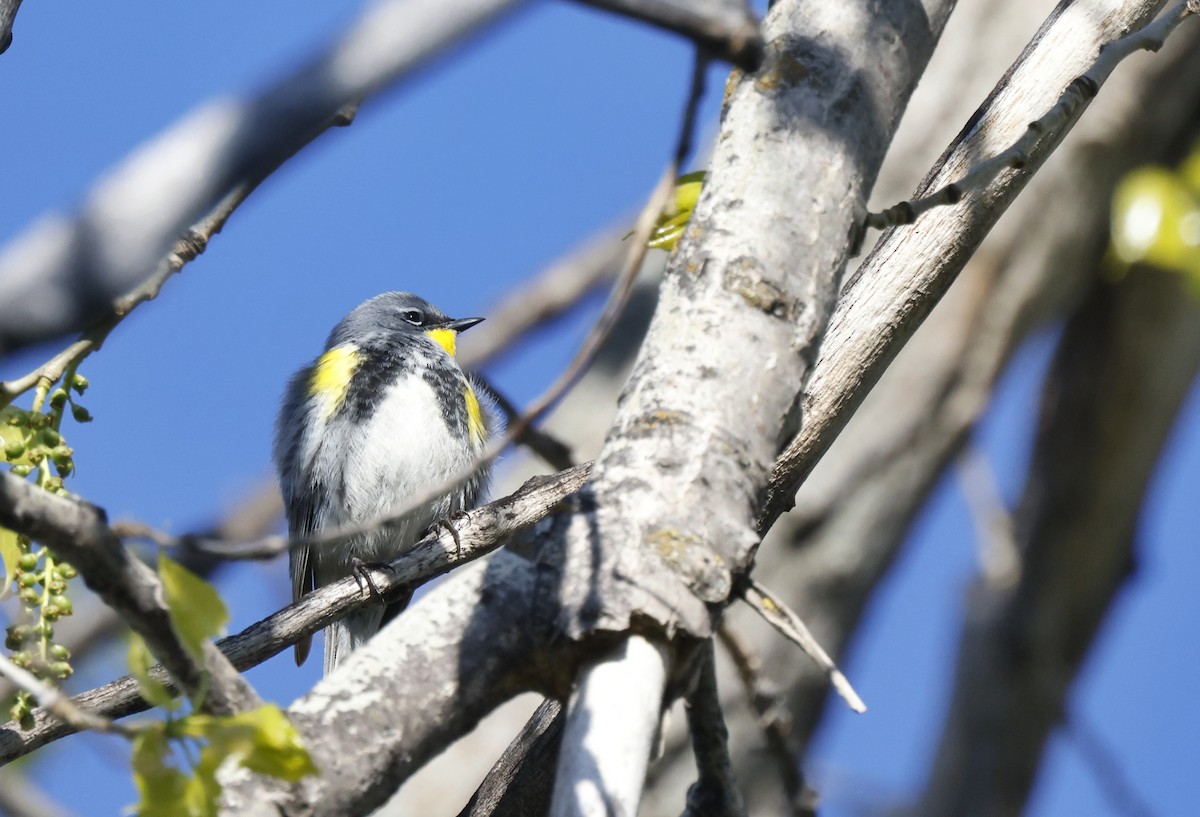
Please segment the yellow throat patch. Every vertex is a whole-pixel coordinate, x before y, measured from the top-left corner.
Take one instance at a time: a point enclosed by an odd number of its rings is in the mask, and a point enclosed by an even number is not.
[[[467,410],[468,430],[472,442],[477,446],[482,446],[486,436],[486,430],[479,402],[471,386],[467,384],[464,389],[464,398]]]
[[[450,356],[454,357],[456,353],[456,344],[457,332],[451,329],[433,329],[425,332],[426,336],[445,349]]]
[[[345,400],[350,381],[361,359],[355,347],[347,345],[333,348],[323,354],[314,364],[308,385],[310,395],[324,401],[323,417],[327,419],[335,414]]]

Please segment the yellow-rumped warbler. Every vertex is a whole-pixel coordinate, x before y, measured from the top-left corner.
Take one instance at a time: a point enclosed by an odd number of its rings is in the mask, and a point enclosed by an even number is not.
[[[457,334],[480,322],[483,318],[452,319],[424,300],[410,293],[389,291],[357,306],[332,330],[322,355],[292,377],[277,420],[274,455],[292,537],[377,520],[405,507],[411,499],[465,470],[485,447],[495,429],[494,417],[454,358]],[[334,546],[294,548],[289,557],[294,600],[316,588],[362,570],[365,564],[390,560],[416,543],[430,526],[456,512],[474,507],[488,474],[482,470],[453,492],[407,513],[401,520]],[[386,609],[382,603],[334,622],[325,630],[325,675],[380,628]],[[308,637],[294,646],[297,665],[304,661],[312,644]]]

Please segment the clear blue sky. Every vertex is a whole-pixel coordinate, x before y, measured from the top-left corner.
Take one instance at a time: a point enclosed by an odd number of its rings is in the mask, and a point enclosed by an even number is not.
[[[329,328],[350,306],[385,289],[414,289],[453,314],[483,314],[507,290],[564,250],[636,205],[654,182],[671,147],[690,63],[690,47],[640,26],[563,3],[535,5],[456,57],[364,108],[353,127],[329,133],[258,191],[201,258],[122,326],[84,370],[94,384],[86,399],[96,423],[66,429],[80,470],[71,487],[111,513],[180,531],[203,525],[269,474],[270,428],[288,374],[318,351]],[[1,242],[49,208],[69,207],[113,162],[200,102],[216,94],[246,92],[293,64],[350,17],[356,5],[294,0],[216,1],[206,4],[148,3],[132,11],[94,3],[25,3],[17,20],[15,44],[0,59]],[[1171,443],[1142,524],[1140,571],[1118,605],[1071,704],[1113,749],[1135,787],[1161,815],[1189,813],[1200,710],[1193,695],[1200,659],[1196,638],[1168,636],[1200,618],[1195,588],[1200,562],[1194,543],[1200,416],[1193,400]],[[836,708],[815,748],[812,773],[833,817],[903,798],[920,784],[945,701],[963,591],[974,568],[972,530],[957,487],[944,482],[916,527],[914,541],[876,602],[846,667],[872,710],[856,718]],[[103,755],[124,752],[116,739],[90,737],[64,741],[43,754],[36,777],[80,814],[112,814],[134,799],[127,768]],[[1018,492],[1038,383],[1053,340],[1046,335],[1020,356],[981,435],[1009,498]],[[1056,740],[1032,808],[1036,817],[1112,814],[1072,746]],[[492,373],[515,399],[528,399],[553,378],[583,332],[580,320],[562,322]],[[238,565],[224,583],[237,630],[288,601],[283,565]],[[314,681],[319,661],[297,671],[285,655],[251,672],[263,695],[285,704]],[[704,110],[710,134],[724,76],[716,70]],[[45,356],[46,350],[4,363],[0,377],[20,373]],[[120,670],[116,661],[75,681],[80,689]]]

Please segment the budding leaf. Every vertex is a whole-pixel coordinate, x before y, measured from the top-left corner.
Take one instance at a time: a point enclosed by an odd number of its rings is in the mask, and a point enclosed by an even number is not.
[[[153,706],[161,706],[168,709],[175,709],[179,703],[171,694],[165,685],[153,677],[149,672],[155,663],[152,654],[141,637],[135,633],[131,638],[128,655],[128,662],[131,674],[137,682],[141,696]]]
[[[202,647],[204,642],[222,633],[229,620],[228,609],[213,586],[159,551],[158,569],[173,627],[184,645],[198,661],[202,661]]]
[[[7,596],[11,589],[16,567],[22,554],[19,542],[20,537],[16,532],[0,527],[0,561],[3,565],[5,580],[3,586],[0,590],[0,598]]]
[[[140,817],[178,817],[189,813],[186,798],[189,778],[179,770],[167,765],[164,760],[169,747],[163,729],[147,728],[136,735],[133,740],[132,764],[135,782],[140,798],[135,810]]]

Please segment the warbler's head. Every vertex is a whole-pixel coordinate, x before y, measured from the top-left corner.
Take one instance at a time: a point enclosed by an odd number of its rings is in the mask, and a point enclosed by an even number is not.
[[[479,317],[455,319],[449,317],[429,302],[409,292],[387,292],[374,297],[357,306],[336,325],[326,342],[326,348],[331,349],[347,344],[361,345],[375,339],[384,339],[393,334],[423,335],[445,349],[451,356],[455,355],[457,334],[481,322]]]

